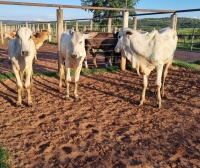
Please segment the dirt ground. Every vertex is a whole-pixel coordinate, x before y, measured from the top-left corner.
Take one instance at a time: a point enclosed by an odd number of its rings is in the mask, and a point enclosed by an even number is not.
[[[13,167],[20,168],[112,168],[187,168],[191,167],[196,168],[200,167],[200,72],[183,68],[171,67],[166,82],[166,96],[163,98],[161,110],[155,107],[156,102],[155,87],[155,71],[150,76],[146,96],[146,103],[142,106],[138,106],[142,87],[142,76],[137,76],[136,72],[126,71],[122,72],[89,74],[80,76],[79,92],[80,100],[74,100],[73,95],[74,83],[72,82],[70,86],[71,99],[65,100],[63,97],[65,90],[63,86],[63,93],[59,93],[57,89],[59,80],[58,77],[48,77],[40,76],[34,77],[34,88],[32,95],[34,106],[28,108],[24,98],[22,107],[17,108],[15,104],[17,96],[15,79],[9,79],[0,81],[0,143],[6,148],[13,157]],[[56,46],[45,44],[38,52],[38,62],[34,63],[33,67],[35,72],[57,71],[57,63]],[[6,51],[6,45],[0,47],[0,73],[11,72],[11,66],[8,62]],[[177,51],[175,57],[177,59],[191,61],[200,60],[199,53]],[[98,62],[104,62],[99,57]]]

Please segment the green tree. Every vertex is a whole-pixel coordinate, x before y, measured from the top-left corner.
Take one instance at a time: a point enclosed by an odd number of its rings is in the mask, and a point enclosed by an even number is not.
[[[104,7],[122,8],[133,8],[134,10],[134,6],[140,1],[138,0],[104,0],[81,0],[81,4],[84,6]],[[93,18],[113,17],[116,16],[122,15],[122,11],[110,10],[98,10],[86,9],[84,10],[89,11],[93,13]],[[107,23],[107,19],[98,19],[95,21],[99,22],[100,26],[108,24]],[[112,21],[112,25],[117,25],[122,23],[121,19],[115,19]],[[129,13],[132,14],[136,13],[133,11]]]

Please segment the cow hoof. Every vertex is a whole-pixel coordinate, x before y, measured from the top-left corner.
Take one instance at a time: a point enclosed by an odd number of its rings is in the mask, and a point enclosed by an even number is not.
[[[21,102],[17,102],[16,105],[17,107],[21,107]]]
[[[140,101],[139,104],[139,106],[142,106],[144,102],[142,101]]]
[[[28,107],[32,107],[33,105],[33,103],[28,103]]]
[[[59,86],[58,90],[61,94],[62,90]]]
[[[68,100],[71,98],[69,96],[65,96],[65,99]]]
[[[80,101],[81,100],[80,97],[76,96],[78,97],[75,97],[75,101]]]
[[[157,108],[161,108],[161,103],[157,102],[156,106]]]

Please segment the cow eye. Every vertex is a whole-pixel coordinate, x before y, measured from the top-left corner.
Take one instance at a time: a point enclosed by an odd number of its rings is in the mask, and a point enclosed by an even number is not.
[[[81,44],[83,42],[81,41],[78,43]]]
[[[17,38],[19,38],[19,35],[16,35]]]
[[[30,38],[31,40],[31,35]]]

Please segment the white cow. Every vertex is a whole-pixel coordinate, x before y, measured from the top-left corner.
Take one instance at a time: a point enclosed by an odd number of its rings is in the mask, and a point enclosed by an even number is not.
[[[34,61],[37,61],[37,50],[43,45],[44,41],[48,40],[50,34],[51,33],[46,30],[41,30],[43,31],[38,31],[34,33],[33,32],[32,40],[33,40],[36,47],[36,54],[34,58]],[[7,33],[5,33],[5,38],[8,40],[16,38],[16,33],[14,30],[13,32]]]
[[[75,85],[74,94],[75,98],[79,98],[78,97],[77,89],[80,75],[81,68],[82,70],[82,65],[83,61],[86,56],[85,45],[85,38],[94,36],[94,33],[90,33],[86,34],[80,32],[76,32],[69,31],[62,33],[61,37],[60,50],[60,54],[59,59],[60,63],[59,76],[60,76],[59,89],[60,93],[62,90],[62,79],[65,71],[66,92],[66,99],[70,98],[69,97],[69,85],[71,81],[70,71],[71,67],[75,72]]]
[[[155,30],[147,34],[142,34],[134,30],[126,29],[123,32],[123,36],[118,39],[118,42],[115,48],[116,53],[121,51],[119,50],[123,50],[125,55],[128,60],[132,62],[132,67],[137,69],[138,74],[143,73],[143,89],[140,104],[141,105],[145,102],[145,95],[148,82],[148,77],[151,71],[156,68],[157,72],[156,86],[157,88],[157,105],[160,109],[161,105],[161,95],[164,96],[164,85],[165,79],[167,75],[168,69],[172,62],[174,54],[177,44],[177,40],[178,40],[176,31],[170,28],[164,28],[159,31]],[[164,65],[166,65],[164,71],[163,78],[163,82],[161,85],[161,79]],[[161,94],[160,92],[161,89]]]
[[[26,77],[25,82],[25,87],[27,91],[28,101],[28,105],[32,107],[32,100],[30,92],[31,87],[32,83],[32,75],[33,71],[32,66],[34,57],[36,53],[35,45],[32,39],[32,32],[29,28],[23,27],[22,27],[17,31],[16,36],[16,38],[12,39],[9,40],[8,49],[8,53],[11,60],[13,72],[14,72],[16,78],[17,86],[18,93],[17,106],[21,106],[22,101],[23,83],[23,78],[24,72]]]

